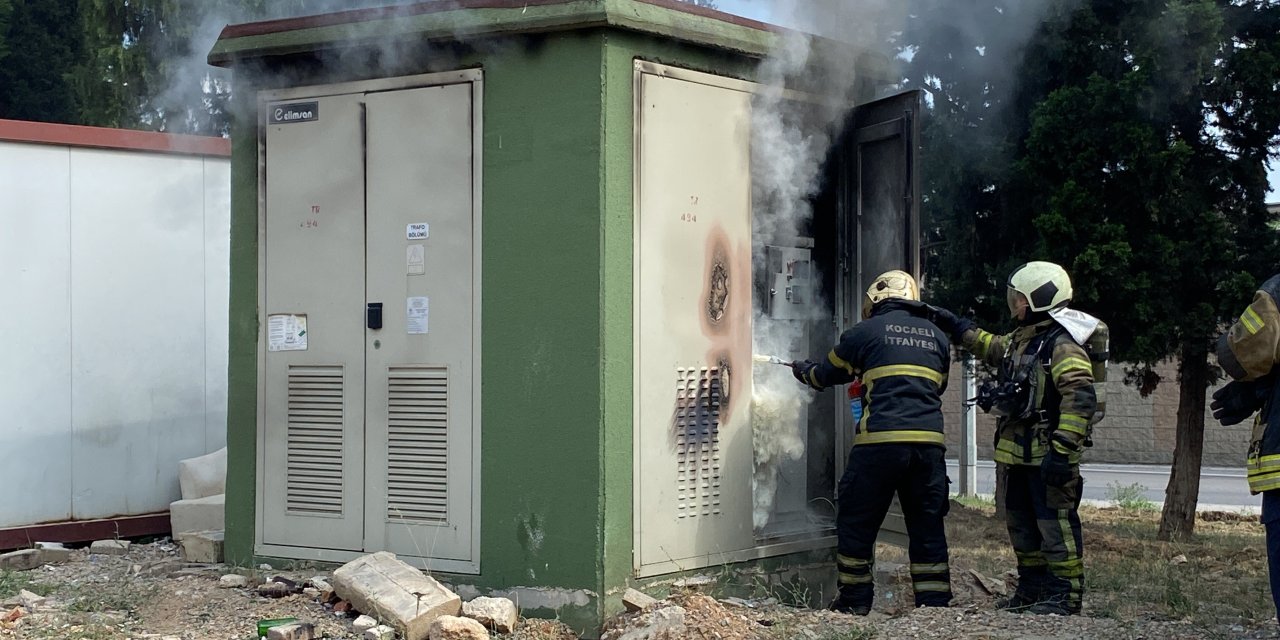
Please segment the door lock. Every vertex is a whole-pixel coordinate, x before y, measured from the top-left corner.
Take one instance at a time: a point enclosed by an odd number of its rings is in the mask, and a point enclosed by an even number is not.
[[[377,302],[375,303],[368,303],[366,311],[367,328],[373,330],[378,330],[383,328],[383,303]]]

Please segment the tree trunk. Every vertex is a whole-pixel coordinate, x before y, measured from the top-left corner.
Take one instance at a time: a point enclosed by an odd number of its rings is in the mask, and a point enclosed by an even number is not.
[[[1204,415],[1209,378],[1208,341],[1192,339],[1182,344],[1179,372],[1179,402],[1177,414],[1175,451],[1157,539],[1166,541],[1187,539],[1193,534],[1201,471],[1204,437]]]

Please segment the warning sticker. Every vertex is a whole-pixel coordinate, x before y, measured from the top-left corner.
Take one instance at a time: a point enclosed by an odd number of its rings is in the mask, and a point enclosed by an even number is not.
[[[425,239],[429,237],[429,224],[424,222],[420,223],[416,223],[408,224],[406,230],[406,235],[407,239],[412,240]]]
[[[412,244],[407,247],[406,255],[407,275],[425,275],[425,246],[421,244]]]
[[[407,330],[408,334],[428,334],[429,301],[427,297],[409,297],[407,300]]]
[[[298,351],[307,350],[308,342],[305,314],[278,314],[268,316],[268,348],[269,352],[284,351]]]

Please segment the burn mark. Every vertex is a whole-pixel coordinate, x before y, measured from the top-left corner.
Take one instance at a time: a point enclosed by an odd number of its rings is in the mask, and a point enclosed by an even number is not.
[[[713,264],[710,276],[709,289],[707,300],[707,315],[713,324],[719,324],[724,318],[729,296],[728,279],[728,270],[722,262],[717,261]]]
[[[703,297],[705,308],[698,314],[705,319],[705,327],[711,334],[724,335],[728,330],[727,326],[732,315],[730,306],[733,301],[732,290],[733,263],[729,249],[728,239],[723,229],[715,228],[708,234],[704,267],[705,288]]]

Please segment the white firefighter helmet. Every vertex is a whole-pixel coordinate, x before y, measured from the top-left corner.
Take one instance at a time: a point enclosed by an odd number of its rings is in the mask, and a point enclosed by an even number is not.
[[[864,313],[869,313],[872,307],[881,301],[893,298],[898,298],[918,301],[920,297],[918,285],[913,277],[904,271],[892,270],[881,274],[873,281],[866,291],[864,303]]]
[[[1014,270],[1008,281],[1008,303],[1011,313],[1017,313],[1018,294],[1025,296],[1030,312],[1043,312],[1061,308],[1070,302],[1072,297],[1072,288],[1069,276],[1063,268],[1055,263],[1040,261],[1033,261],[1025,264]]]

